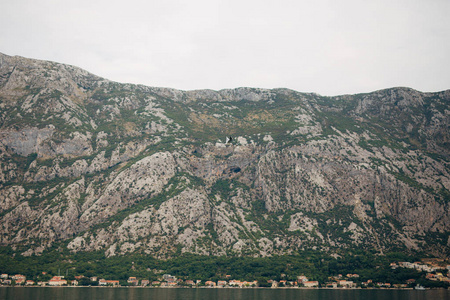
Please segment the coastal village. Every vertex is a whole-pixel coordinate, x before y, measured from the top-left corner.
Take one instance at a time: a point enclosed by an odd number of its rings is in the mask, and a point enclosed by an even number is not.
[[[76,276],[71,281],[62,276],[53,276],[49,281],[36,281],[28,279],[24,275],[18,274],[14,275],[4,274],[0,274],[0,284],[3,286],[49,286],[53,287],[66,286],[89,286],[112,287],[159,287],[163,288],[188,287],[211,288],[253,288],[257,287],[278,288],[390,288],[406,288],[425,289],[417,283],[415,279],[409,279],[402,283],[380,282],[376,282],[370,279],[365,281],[360,280],[360,275],[356,274],[348,274],[344,275],[340,274],[328,278],[328,282],[321,282],[311,279],[306,276],[302,275],[297,276],[296,280],[267,280],[267,282],[249,281],[244,281],[232,279],[230,275],[226,275],[224,280],[213,281],[209,280],[207,281],[188,279],[181,279],[166,273],[156,280],[152,281],[142,278],[130,277],[125,281],[111,279],[99,278],[97,276],[87,277],[82,275]],[[450,288],[450,265],[443,266],[437,265],[431,261],[427,263],[419,262],[394,262],[389,265],[391,269],[403,268],[414,269],[420,272],[426,273],[425,278],[429,281],[442,282],[446,284],[447,288]],[[287,277],[285,274],[281,274],[281,278]],[[46,271],[41,275],[47,275]]]

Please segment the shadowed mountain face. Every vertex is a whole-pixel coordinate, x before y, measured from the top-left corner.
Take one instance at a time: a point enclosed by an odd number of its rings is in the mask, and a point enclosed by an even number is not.
[[[102,250],[109,256],[138,252],[161,258],[169,257],[178,251],[214,255],[240,255],[263,256],[294,253],[308,248],[332,254],[355,248],[365,249],[382,253],[388,251],[420,252],[448,257],[450,253],[450,106],[450,91],[423,93],[407,88],[395,88],[364,94],[327,97],[284,89],[241,88],[217,91],[206,90],[184,91],[111,82],[75,67],[0,54],[0,243],[23,255],[40,254],[55,243],[72,251]]]

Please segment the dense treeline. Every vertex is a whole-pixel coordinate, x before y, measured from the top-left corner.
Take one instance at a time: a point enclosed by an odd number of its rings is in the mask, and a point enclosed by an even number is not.
[[[334,258],[323,253],[303,252],[296,255],[267,257],[263,258],[247,257],[230,257],[202,256],[190,254],[185,254],[169,260],[158,260],[150,256],[138,254],[106,258],[102,252],[64,253],[55,249],[40,256],[23,257],[6,248],[2,248],[0,254],[0,272],[10,274],[22,274],[32,279],[39,280],[48,280],[51,276],[61,274],[72,280],[76,275],[83,275],[87,277],[96,276],[103,278],[125,281],[131,276],[148,279],[155,280],[163,274],[168,273],[183,279],[219,280],[225,279],[227,274],[233,279],[264,282],[268,279],[279,280],[283,279],[294,280],[300,275],[305,275],[310,279],[324,283],[328,281],[328,277],[340,274],[360,274],[359,278],[353,280],[361,282],[371,279],[375,282],[403,283],[408,279],[415,279],[428,286],[437,284],[423,280],[425,274],[409,269],[399,268],[393,271],[388,265],[394,261],[414,261],[419,259],[399,253],[393,253],[383,256],[378,256],[365,252],[349,254],[338,258]],[[42,272],[48,273],[43,276]]]

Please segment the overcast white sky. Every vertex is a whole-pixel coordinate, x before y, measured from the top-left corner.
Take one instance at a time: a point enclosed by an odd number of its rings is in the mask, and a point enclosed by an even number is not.
[[[326,95],[366,92],[396,86],[406,86],[423,91],[438,91],[450,88],[450,0],[309,0],[279,0],[275,1],[255,0],[149,0],[145,1],[83,0],[72,1],[42,0],[5,0],[0,2],[0,52],[9,55],[16,55],[59,62],[79,66],[97,75],[116,81],[182,89],[219,89],[245,86],[267,88],[285,87],[304,92],[315,92]]]

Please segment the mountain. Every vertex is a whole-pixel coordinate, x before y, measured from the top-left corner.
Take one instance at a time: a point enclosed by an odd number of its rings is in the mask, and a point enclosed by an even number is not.
[[[450,257],[450,90],[433,93],[424,93],[408,88],[394,88],[363,94],[328,97],[285,89],[238,88],[217,91],[207,90],[186,91],[112,82],[73,66],[0,54],[0,245],[22,255],[40,254],[56,245],[73,252],[102,251],[109,257],[131,253],[141,253],[164,259],[183,252],[208,255],[266,256],[297,253],[303,250],[313,250],[335,255],[355,248],[378,253],[395,251]]]

